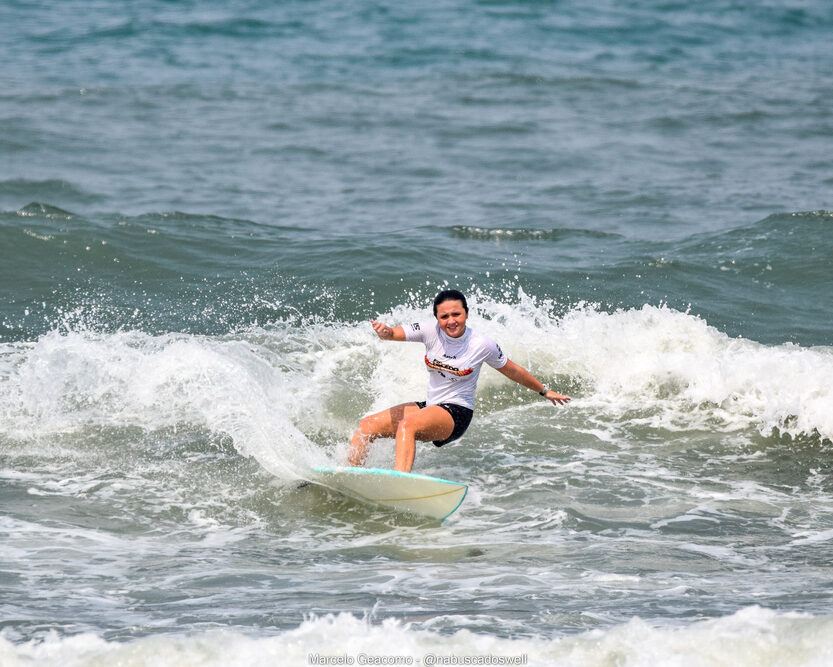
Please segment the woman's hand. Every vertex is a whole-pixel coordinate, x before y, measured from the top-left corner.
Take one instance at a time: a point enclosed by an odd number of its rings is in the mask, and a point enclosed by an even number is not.
[[[565,404],[571,400],[569,396],[563,395],[556,392],[552,390],[548,390],[544,396],[545,398],[553,403],[553,405],[561,405]]]
[[[378,337],[384,340],[390,340],[403,341],[405,340],[404,329],[401,327],[391,327],[383,323],[371,320],[369,320]]]
[[[383,323],[371,320],[370,322],[374,330],[379,337],[384,340],[390,340],[393,336],[393,332],[392,328],[387,325]]]

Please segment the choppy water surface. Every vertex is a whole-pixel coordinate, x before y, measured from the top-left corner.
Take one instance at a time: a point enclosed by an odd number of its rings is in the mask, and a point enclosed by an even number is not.
[[[422,662],[449,656],[501,656],[534,664],[825,664],[830,661],[833,401],[833,269],[831,9],[823,2],[748,7],[716,0],[693,7],[670,3],[607,3],[588,9],[565,3],[443,2],[429,8],[391,3],[168,3],[145,1],[115,5],[12,3],[0,8],[4,62],[0,100],[0,664],[309,664],[319,657],[392,657]],[[400,324],[426,318],[433,293],[448,285],[470,294],[471,325],[496,339],[511,358],[575,399],[558,410],[490,370],[482,374],[475,421],[463,440],[448,447],[418,449],[415,471],[469,483],[465,505],[444,524],[386,513],[297,482],[315,465],[342,463],[351,430],[365,412],[425,396],[421,348],[376,340],[368,318]],[[379,441],[369,464],[392,466],[392,443]]]

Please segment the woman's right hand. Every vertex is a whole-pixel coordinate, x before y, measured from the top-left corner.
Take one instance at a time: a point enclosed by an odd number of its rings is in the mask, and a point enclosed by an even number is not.
[[[370,320],[371,325],[378,336],[383,340],[404,341],[406,340],[404,329],[400,326],[395,327],[391,327],[383,323],[372,320]]]
[[[371,320],[369,320],[374,330],[379,337],[384,340],[393,340],[393,329],[387,325],[383,323]]]

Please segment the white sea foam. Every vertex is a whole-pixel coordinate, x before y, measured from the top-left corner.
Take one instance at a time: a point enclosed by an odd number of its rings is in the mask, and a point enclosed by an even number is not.
[[[212,631],[201,634],[153,636],[122,643],[109,642],[92,633],[60,638],[54,634],[43,640],[16,644],[0,635],[0,663],[7,667],[50,665],[81,667],[106,664],[170,666],[300,666],[318,664],[356,665],[369,664],[491,664],[511,664],[554,667],[624,665],[632,667],[670,665],[705,667],[714,665],[822,667],[833,662],[833,617],[777,612],[751,606],[727,617],[672,628],[655,626],[636,618],[621,626],[571,636],[507,639],[461,630],[449,635],[414,629],[391,618],[377,625],[346,614],[309,619],[295,629],[264,637],[252,637],[232,631]]]
[[[673,430],[699,428],[732,430],[753,427],[763,434],[814,435],[833,440],[833,383],[833,347],[804,348],[789,343],[775,346],[727,336],[698,317],[663,306],[650,306],[607,313],[590,306],[578,306],[559,318],[551,314],[551,303],[538,304],[521,293],[520,303],[510,306],[482,300],[477,304],[487,320],[477,324],[500,341],[510,357],[546,376],[572,379],[582,387],[577,404],[615,420],[626,418],[638,424]]]
[[[180,335],[150,336],[137,331],[105,334],[74,332],[67,334],[51,333],[27,345],[4,345],[0,370],[0,429],[12,438],[35,438],[71,432],[85,427],[136,427],[147,430],[195,424],[216,432],[230,434],[241,454],[254,456],[265,468],[280,478],[293,478],[322,455],[294,425],[286,410],[286,374],[268,349],[237,339],[217,339]]]
[[[20,438],[63,433],[90,426],[135,427],[151,430],[189,423],[230,435],[241,454],[253,456],[278,478],[292,479],[316,463],[343,457],[345,442],[361,413],[424,396],[424,383],[419,346],[391,344],[377,339],[366,322],[293,326],[281,324],[220,337],[173,334],[154,336],[135,331],[111,333],[51,332],[35,341],[0,345],[0,433]],[[575,400],[568,409],[580,419],[576,424],[602,434],[608,428],[632,425],[672,430],[701,429],[730,431],[742,429],[833,438],[833,348],[804,348],[789,344],[772,346],[729,337],[691,314],[654,306],[609,313],[584,305],[557,316],[551,303],[539,303],[520,292],[515,303],[499,302],[477,294],[472,297],[471,324],[497,339],[509,356],[549,382],[568,382],[575,390]],[[396,325],[430,316],[430,311],[405,305],[379,316]],[[499,373],[482,374],[481,395],[508,386]],[[323,450],[321,440],[342,446]]]

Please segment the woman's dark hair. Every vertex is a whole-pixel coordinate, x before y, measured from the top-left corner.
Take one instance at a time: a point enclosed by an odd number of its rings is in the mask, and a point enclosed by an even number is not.
[[[449,290],[444,290],[437,294],[433,302],[433,313],[436,318],[437,314],[437,309],[440,304],[447,301],[457,300],[461,301],[464,310],[468,315],[468,308],[465,296],[458,290],[451,289]]]

